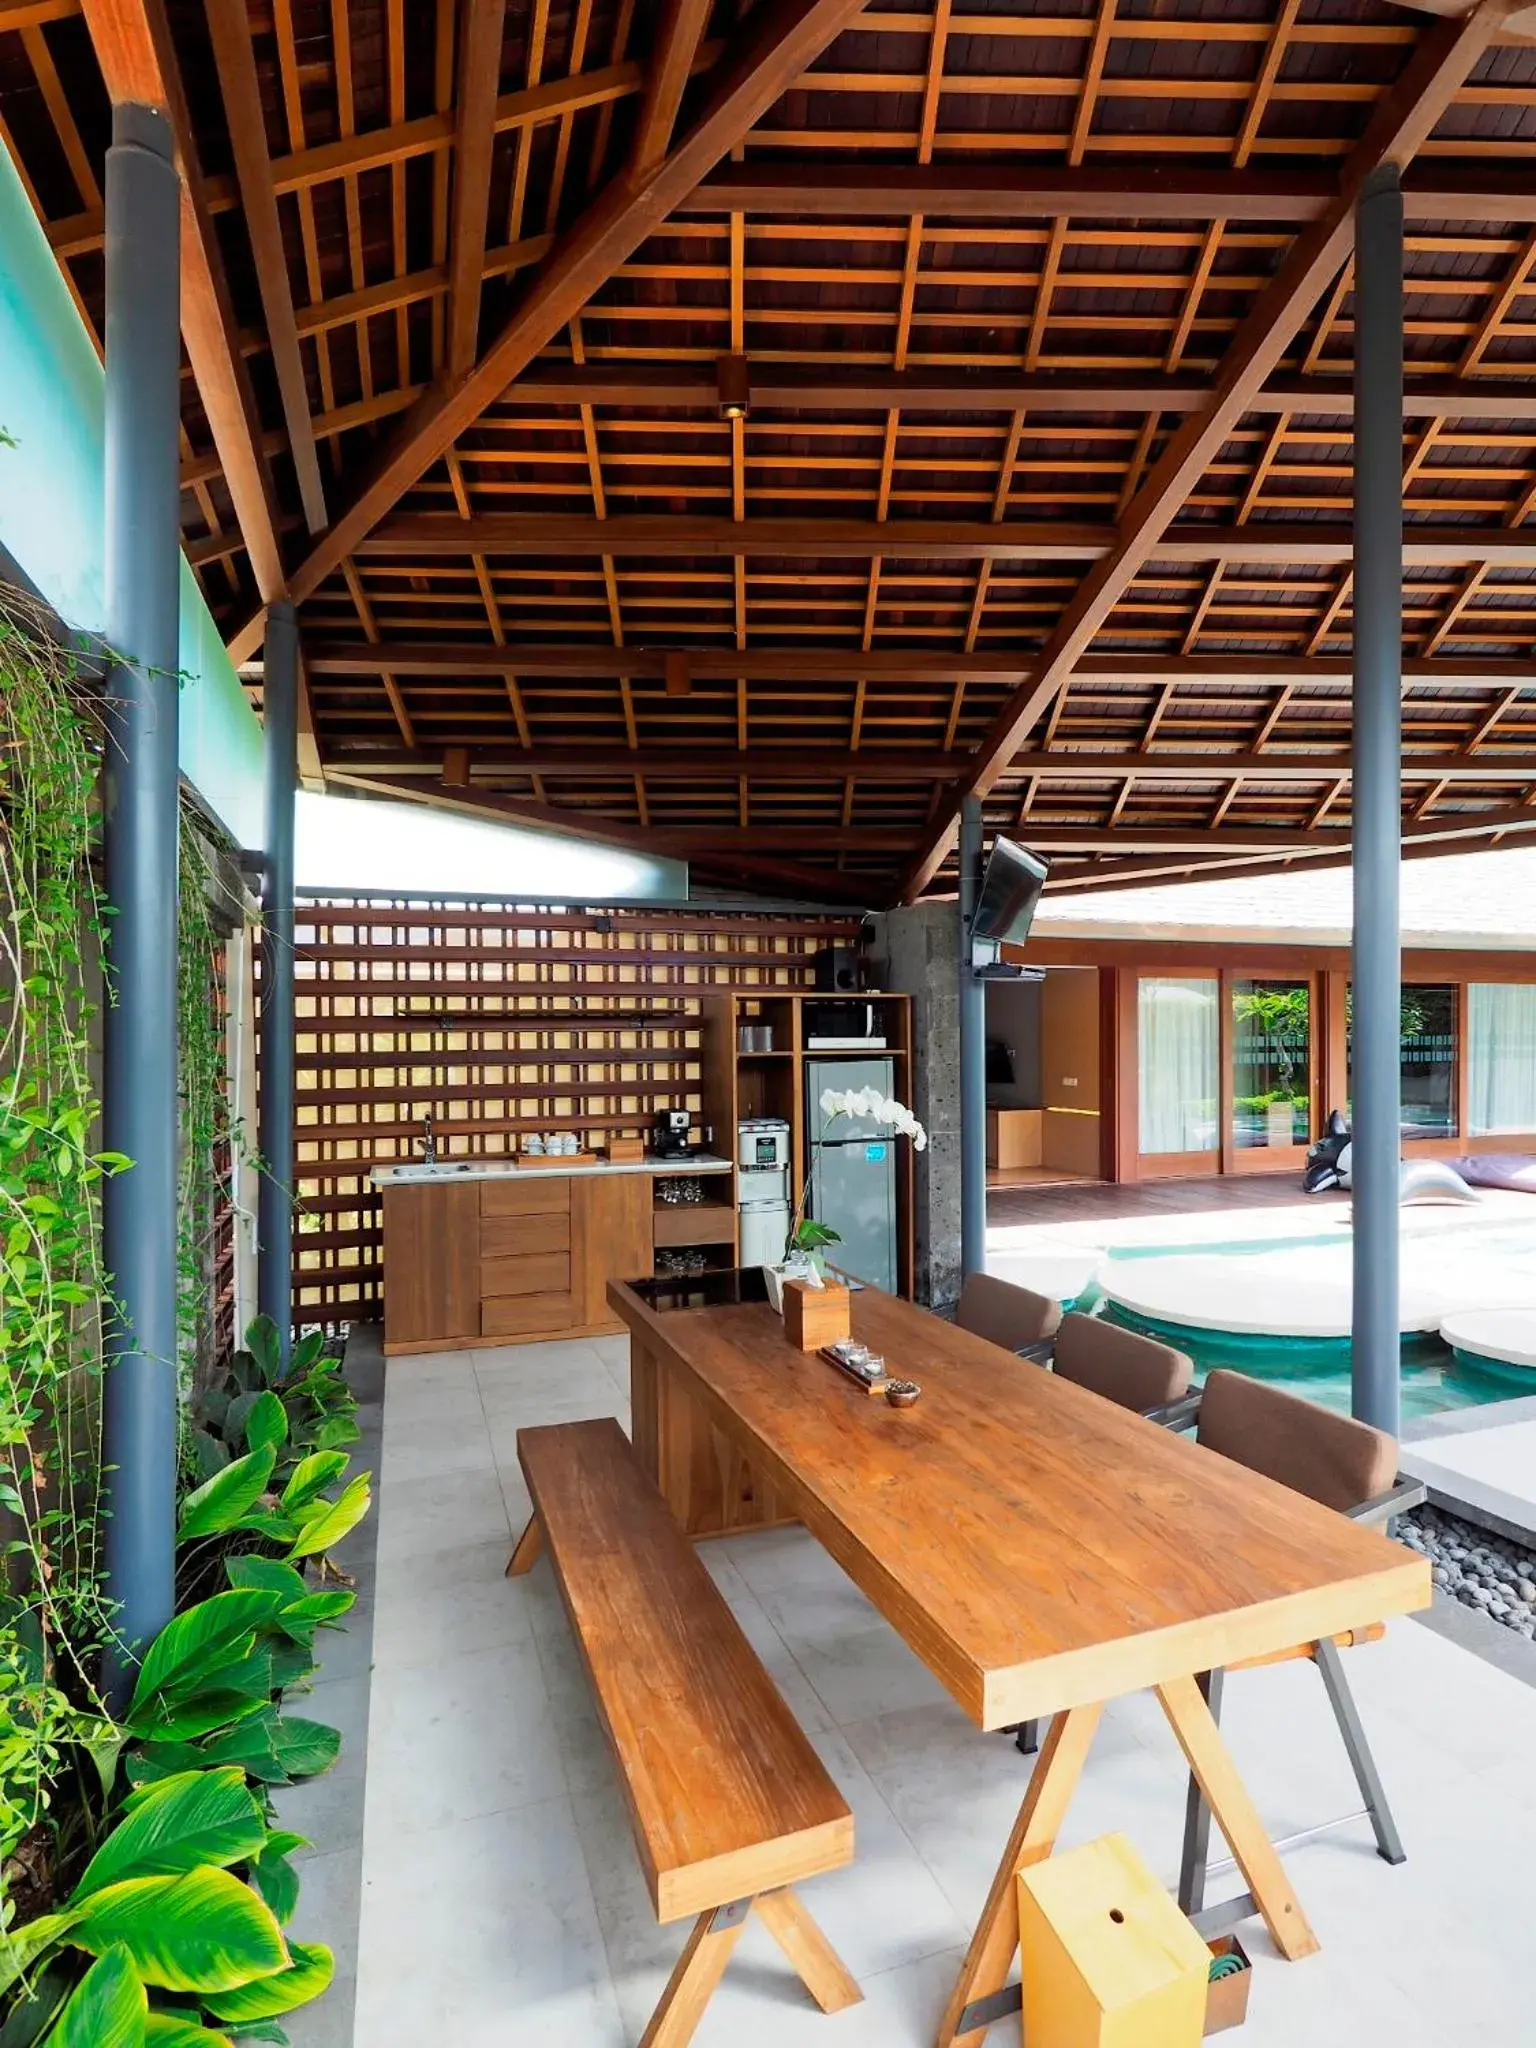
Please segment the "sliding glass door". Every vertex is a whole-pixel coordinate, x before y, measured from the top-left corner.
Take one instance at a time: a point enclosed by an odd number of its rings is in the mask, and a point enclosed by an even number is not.
[[[1467,1131],[1470,1136],[1536,1133],[1536,984],[1473,984],[1467,989],[1468,1087]]]
[[[1237,978],[1228,980],[1232,1087],[1230,1143],[1239,1155],[1272,1155],[1307,1147],[1311,1134],[1313,1082],[1313,990],[1310,980]],[[1236,1164],[1260,1167],[1279,1162],[1268,1156],[1241,1158]]]
[[[1220,985],[1217,977],[1141,976],[1138,991],[1138,1125],[1142,1170],[1149,1175],[1215,1171],[1220,1161]]]

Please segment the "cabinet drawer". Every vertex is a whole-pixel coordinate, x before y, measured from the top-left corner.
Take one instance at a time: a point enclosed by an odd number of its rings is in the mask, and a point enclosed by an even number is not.
[[[567,1212],[528,1215],[481,1217],[479,1247],[482,1260],[495,1260],[569,1250],[572,1226]]]
[[[717,1244],[735,1244],[736,1212],[724,1205],[702,1204],[697,1205],[657,1206],[653,1216],[653,1242],[659,1247]]]
[[[480,1288],[482,1303],[498,1297],[538,1294],[570,1293],[570,1257],[565,1251],[518,1257],[483,1259],[480,1268]]]
[[[569,1176],[535,1170],[530,1171],[527,1179],[496,1179],[483,1182],[480,1189],[482,1218],[561,1213],[569,1214],[571,1181]]]
[[[484,1300],[481,1312],[481,1333],[483,1337],[512,1336],[546,1332],[555,1333],[575,1327],[576,1321],[569,1292],[538,1294],[522,1294]]]

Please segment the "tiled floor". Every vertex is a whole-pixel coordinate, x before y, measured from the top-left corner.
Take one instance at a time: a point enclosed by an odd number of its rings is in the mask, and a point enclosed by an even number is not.
[[[685,1933],[655,1926],[630,1842],[624,1811],[547,1565],[512,1583],[501,1572],[528,1509],[514,1451],[521,1424],[629,1410],[623,1339],[433,1356],[390,1364],[385,1408],[355,2032],[357,2047],[612,2048],[637,2041]],[[927,2048],[1030,1768],[1006,1737],[980,1735],[811,1537],[792,1531],[706,1544],[701,1553],[855,1811],[858,1851],[854,1866],[805,1887],[808,1902],[866,1991],[865,2003],[831,2019],[815,2013],[761,1928],[750,1927],[696,2037],[701,2048]],[[1245,2041],[1255,2048],[1347,2048],[1379,2036],[1399,2048],[1528,2048],[1536,1983],[1528,1876],[1536,1807],[1536,1691],[1411,1621],[1380,1645],[1350,1653],[1349,1666],[1411,1857],[1397,1870],[1376,1859],[1363,1822],[1296,1850],[1286,1859],[1324,1947],[1304,1964],[1282,1964],[1257,1923],[1244,1934],[1258,1965]],[[1315,1671],[1290,1665],[1231,1680],[1225,1724],[1241,1767],[1277,1837],[1351,1810],[1358,1801]],[[1070,1816],[1066,1840],[1126,1829],[1154,1867],[1171,1878],[1177,1861],[1184,1786],[1174,1748],[1152,1700],[1140,1695],[1110,1709]]]

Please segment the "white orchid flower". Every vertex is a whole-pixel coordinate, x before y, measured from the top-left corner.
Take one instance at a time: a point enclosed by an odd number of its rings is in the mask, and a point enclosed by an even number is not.
[[[923,1126],[908,1107],[895,1098],[883,1096],[877,1088],[871,1086],[858,1090],[824,1090],[820,1098],[820,1108],[829,1120],[838,1116],[863,1117],[888,1125],[911,1140],[916,1151],[924,1151],[927,1145],[927,1135]]]

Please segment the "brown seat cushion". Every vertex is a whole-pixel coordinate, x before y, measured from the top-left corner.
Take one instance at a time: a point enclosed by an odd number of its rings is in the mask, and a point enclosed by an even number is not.
[[[1192,1359],[1177,1349],[1098,1318],[1074,1312],[1065,1316],[1056,1337],[1053,1362],[1055,1373],[1129,1409],[1144,1411],[1178,1400],[1189,1388],[1193,1371]]]
[[[1062,1310],[1057,1302],[1019,1286],[979,1272],[965,1279],[956,1313],[956,1325],[1011,1351],[1050,1338],[1062,1323]]]
[[[1199,1443],[1341,1512],[1353,1508],[1389,1490],[1397,1477],[1398,1449],[1395,1439],[1365,1422],[1321,1408],[1314,1403],[1235,1371],[1211,1371],[1203,1387],[1197,1434]]]

